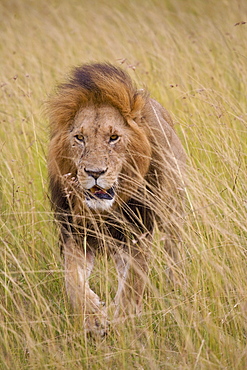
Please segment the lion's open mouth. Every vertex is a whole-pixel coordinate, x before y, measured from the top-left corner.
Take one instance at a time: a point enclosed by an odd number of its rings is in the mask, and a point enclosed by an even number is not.
[[[111,200],[113,199],[115,194],[114,189],[113,187],[107,190],[102,188],[97,185],[93,186],[93,187],[86,191],[86,197],[89,198],[95,198],[95,197],[100,199]]]

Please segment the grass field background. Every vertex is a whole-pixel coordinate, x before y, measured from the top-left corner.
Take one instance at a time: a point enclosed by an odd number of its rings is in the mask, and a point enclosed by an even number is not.
[[[246,266],[247,236],[247,183],[246,179],[247,129],[247,22],[247,2],[243,0],[230,1],[200,0],[111,0],[60,0],[2,0],[0,4],[0,178],[0,243],[0,369],[236,369],[247,369],[247,270]],[[43,113],[45,101],[57,82],[67,74],[72,66],[91,61],[108,61],[124,67],[140,87],[147,87],[152,95],[170,111],[176,124],[176,129],[188,155],[187,201],[183,237],[184,258],[181,262],[183,274],[180,285],[173,287],[166,282],[166,261],[159,234],[154,242],[154,260],[143,316],[117,323],[106,338],[98,340],[86,337],[81,327],[74,318],[68,305],[63,282],[63,268],[57,245],[57,234],[48,200],[46,158],[48,139],[48,123]],[[95,289],[109,302],[115,277],[111,264],[102,258],[93,275]]]

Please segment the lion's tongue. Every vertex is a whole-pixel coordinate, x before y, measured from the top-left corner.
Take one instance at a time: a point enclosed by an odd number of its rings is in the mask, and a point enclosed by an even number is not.
[[[95,195],[106,194],[107,192],[106,190],[99,187],[95,185],[96,186],[94,186],[90,189],[91,193]]]
[[[100,187],[96,185],[94,185],[90,190],[88,194],[90,196],[95,198],[96,197],[100,199],[108,200],[112,200],[114,197],[114,190],[115,189],[111,188],[107,190]]]

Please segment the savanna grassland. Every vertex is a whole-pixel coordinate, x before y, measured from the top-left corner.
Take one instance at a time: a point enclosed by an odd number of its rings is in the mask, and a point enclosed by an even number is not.
[[[246,263],[247,243],[247,183],[246,179],[247,129],[247,1],[209,0],[110,0],[49,0],[2,0],[0,4],[0,209],[0,369],[242,369],[247,369],[247,267]],[[175,127],[188,155],[188,170],[182,247],[184,256],[175,268],[179,283],[174,286],[167,282],[166,270],[169,265],[162,244],[162,235],[156,234],[153,245],[153,262],[141,318],[132,317],[123,322],[114,323],[109,335],[103,339],[87,338],[68,305],[64,287],[62,262],[57,244],[57,231],[50,208],[47,182],[46,157],[49,134],[48,123],[44,113],[45,101],[56,85],[69,71],[71,66],[92,61],[109,61],[125,68],[140,88],[147,87],[152,95],[170,111],[175,122]],[[112,295],[116,278],[111,264],[103,257],[94,270],[92,281],[96,290],[108,302]]]

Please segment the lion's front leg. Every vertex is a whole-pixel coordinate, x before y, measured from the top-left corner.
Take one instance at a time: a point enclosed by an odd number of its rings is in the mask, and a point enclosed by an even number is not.
[[[141,244],[137,250],[136,248],[133,252],[132,259],[132,266],[133,274],[132,278],[133,284],[133,291],[135,302],[135,311],[139,316],[142,312],[142,305],[144,292],[147,282],[148,278],[149,266],[149,257],[147,253],[146,248]]]
[[[85,330],[89,332],[94,332],[103,335],[106,333],[107,325],[106,309],[100,300],[97,294],[90,289],[88,280],[94,265],[94,254],[90,251],[86,251],[80,250],[78,246],[74,244],[72,240],[70,240],[64,245],[65,269],[65,281],[67,294],[75,311],[82,314]]]
[[[118,282],[118,287],[114,300],[115,308],[115,312],[114,316],[117,317],[121,310],[121,312],[125,312],[129,302],[128,297],[128,288],[127,278],[129,274],[130,264],[128,260],[128,257],[124,254],[119,252],[115,254],[114,253],[113,258],[116,267]]]
[[[114,254],[114,259],[118,276],[118,289],[114,300],[116,308],[115,315],[132,313],[140,315],[142,311],[142,304],[143,296],[147,281],[148,271],[149,269],[147,256],[141,251],[136,250],[130,255],[120,253]]]

